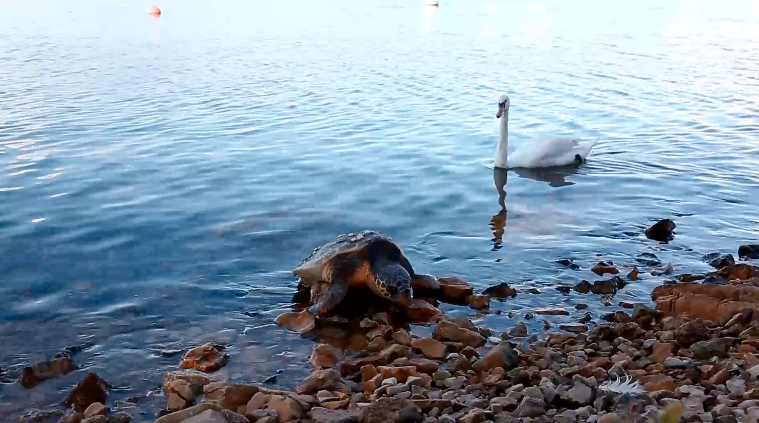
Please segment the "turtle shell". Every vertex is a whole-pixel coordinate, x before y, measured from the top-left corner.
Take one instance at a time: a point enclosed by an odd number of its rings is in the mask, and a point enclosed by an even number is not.
[[[323,281],[322,274],[325,265],[340,255],[360,252],[364,251],[371,245],[380,242],[390,248],[395,249],[400,253],[400,250],[388,236],[374,231],[363,231],[359,233],[351,233],[339,235],[335,240],[313,250],[311,254],[302,261],[301,265],[292,270],[292,273],[300,278],[302,283],[306,286],[310,286],[315,282]]]

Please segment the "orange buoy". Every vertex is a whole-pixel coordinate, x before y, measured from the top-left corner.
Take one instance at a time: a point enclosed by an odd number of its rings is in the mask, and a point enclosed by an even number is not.
[[[148,8],[148,13],[151,15],[157,16],[161,14],[161,10],[159,9],[157,5],[154,4]]]

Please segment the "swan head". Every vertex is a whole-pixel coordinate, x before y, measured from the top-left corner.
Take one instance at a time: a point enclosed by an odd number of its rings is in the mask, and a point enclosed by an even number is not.
[[[510,104],[510,100],[508,95],[504,94],[499,97],[498,104],[498,109],[496,117],[500,118],[504,112],[509,110]]]

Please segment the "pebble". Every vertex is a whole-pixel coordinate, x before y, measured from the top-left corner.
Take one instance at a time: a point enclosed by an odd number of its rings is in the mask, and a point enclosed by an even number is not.
[[[387,390],[386,391],[388,396],[394,396],[400,393],[410,391],[409,386],[404,384],[402,384],[398,385],[388,386]]]
[[[745,380],[741,379],[731,379],[726,382],[726,386],[730,393],[734,395],[739,396],[743,395],[746,391],[746,384]]]

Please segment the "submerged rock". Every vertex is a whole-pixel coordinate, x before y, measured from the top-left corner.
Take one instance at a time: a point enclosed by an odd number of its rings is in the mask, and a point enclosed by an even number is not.
[[[676,227],[675,223],[670,219],[664,219],[659,221],[644,231],[647,238],[658,241],[662,242],[666,242],[671,241],[674,237],[674,230]]]
[[[503,299],[509,297],[516,297],[517,292],[516,289],[512,288],[505,282],[503,282],[485,289],[482,294],[487,295],[493,298]]]
[[[719,253],[712,253],[705,255],[703,259],[713,267],[719,269],[731,265],[735,264],[735,259],[731,254],[723,255]]]
[[[605,274],[616,274],[620,273],[618,269],[612,265],[604,262],[599,262],[590,270],[600,276],[602,276]]]
[[[759,259],[759,245],[741,245],[738,250],[738,254],[739,258],[746,259]]]
[[[48,361],[40,363],[24,368],[20,380],[20,384],[25,388],[29,389],[46,380],[55,378],[61,375],[65,375],[79,368],[73,363],[68,355],[62,355]]]

